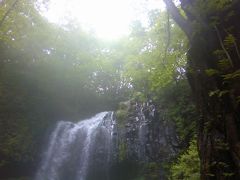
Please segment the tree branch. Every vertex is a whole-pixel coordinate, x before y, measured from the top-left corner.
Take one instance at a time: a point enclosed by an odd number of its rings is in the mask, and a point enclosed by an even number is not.
[[[185,33],[189,40],[191,39],[192,33],[192,28],[190,22],[181,15],[178,9],[175,5],[172,0],[162,0],[165,2],[166,6],[170,13],[171,13],[172,17],[175,21]]]

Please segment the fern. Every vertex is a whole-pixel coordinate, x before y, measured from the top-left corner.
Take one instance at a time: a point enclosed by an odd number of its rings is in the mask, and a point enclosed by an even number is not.
[[[222,76],[225,81],[232,80],[240,78],[240,70],[239,70],[235,71],[235,72],[224,75],[222,75]]]
[[[224,40],[224,43],[225,47],[229,48],[234,47],[235,42],[235,38],[232,34],[228,34]]]
[[[205,74],[206,72],[207,76],[211,77],[212,76],[219,75],[220,73],[218,70],[214,69],[207,69],[206,71],[205,69]]]
[[[219,59],[218,66],[221,70],[226,70],[230,68],[231,68],[231,64],[229,60],[227,59],[221,59],[220,61]]]

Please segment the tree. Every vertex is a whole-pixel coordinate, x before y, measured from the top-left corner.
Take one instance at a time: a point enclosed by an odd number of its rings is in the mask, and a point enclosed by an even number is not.
[[[1,2],[0,11],[0,123],[0,179],[13,178],[24,176],[32,176],[38,163],[45,137],[57,121],[62,119],[76,121],[84,118],[98,112],[105,110],[114,110],[120,100],[124,97],[127,87],[122,84],[120,73],[114,65],[118,61],[111,61],[107,54],[105,46],[99,46],[100,42],[93,36],[85,32],[78,26],[68,26],[64,28],[48,23],[39,13],[34,5],[35,1],[21,0],[6,0]],[[100,88],[106,90],[99,92]]]
[[[164,0],[168,10],[176,22],[188,37],[190,48],[188,52],[188,64],[187,77],[196,100],[200,114],[199,123],[198,145],[201,163],[201,179],[205,180],[212,179],[240,179],[240,108],[239,104],[240,90],[239,82],[240,72],[240,61],[239,46],[240,40],[239,36],[240,26],[238,22],[240,15],[240,0],[213,0],[209,1],[201,0],[180,0],[180,8],[177,7],[172,0]],[[181,8],[182,12],[179,10]]]
[[[10,7],[5,13],[0,21],[0,27],[1,27],[5,20],[11,12],[15,7],[17,4],[19,0],[15,0],[14,2]]]
[[[172,165],[171,170],[171,179],[186,180],[199,180],[200,176],[199,171],[200,167],[200,163],[197,149],[196,140],[192,141],[189,147],[185,152],[180,155],[176,162]]]

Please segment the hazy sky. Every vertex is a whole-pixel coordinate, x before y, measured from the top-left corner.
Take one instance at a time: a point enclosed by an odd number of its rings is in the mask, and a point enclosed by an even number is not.
[[[51,22],[59,24],[63,24],[66,22],[66,18],[71,18],[79,21],[84,28],[94,30],[95,32],[100,38],[113,39],[120,37],[127,34],[129,30],[129,25],[132,21],[137,19],[143,21],[141,22],[146,22],[146,10],[158,8],[164,8],[163,0],[51,0],[47,10],[44,11],[43,15]]]

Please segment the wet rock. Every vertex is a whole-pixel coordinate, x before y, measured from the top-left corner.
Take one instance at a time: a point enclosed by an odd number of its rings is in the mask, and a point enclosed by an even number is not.
[[[156,108],[152,102],[141,103],[130,101],[132,102],[122,103],[126,105],[128,110],[124,120],[120,120],[125,122],[124,126],[117,126],[118,135],[117,140],[117,146],[118,152],[115,154],[121,154],[125,153],[125,157],[124,161],[132,161],[137,162],[140,164],[157,163],[160,167],[167,159],[175,153],[168,142],[166,135],[171,136],[172,131],[171,127],[167,127],[166,122],[165,124],[162,117],[161,119],[161,114],[158,114]],[[164,168],[158,170],[163,174]],[[163,176],[159,174],[159,178],[161,180]],[[118,119],[115,121],[118,123]]]

